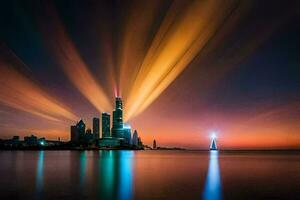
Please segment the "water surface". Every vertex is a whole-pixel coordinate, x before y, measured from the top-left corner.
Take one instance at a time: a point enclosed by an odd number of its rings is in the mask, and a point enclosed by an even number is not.
[[[187,151],[0,151],[0,199],[119,199],[123,200],[138,199],[207,199],[211,200],[218,199],[300,199],[300,157],[298,152],[221,152]]]

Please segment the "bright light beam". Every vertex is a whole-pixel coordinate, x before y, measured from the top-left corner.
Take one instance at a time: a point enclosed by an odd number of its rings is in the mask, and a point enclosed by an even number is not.
[[[70,111],[65,108],[62,104],[58,103],[55,99],[51,97],[46,93],[39,87],[30,80],[15,70],[14,71],[14,67],[0,60],[0,102],[8,106],[45,118],[49,120],[58,121],[62,118],[65,118],[71,120],[77,120],[77,117]]]
[[[68,34],[51,4],[50,5],[46,4],[46,11],[51,17],[51,22],[46,24],[43,22],[40,23],[47,44],[48,44],[52,51],[57,62],[58,62],[69,79],[73,84],[81,93],[85,97],[89,100],[92,105],[94,105],[97,110],[102,112],[106,111],[107,112],[112,110],[112,105],[108,97],[101,86],[96,80],[83,60],[80,55],[71,39],[69,38]]]
[[[129,93],[125,106],[126,110],[124,119],[126,121],[142,112],[170,85],[187,66],[197,54],[205,45],[213,35],[221,23],[233,7],[234,1],[229,1],[220,3],[220,1],[193,1],[182,14],[174,15],[174,13],[177,13],[178,5],[173,6],[168,13],[156,35],[148,52],[142,64],[133,86]]]

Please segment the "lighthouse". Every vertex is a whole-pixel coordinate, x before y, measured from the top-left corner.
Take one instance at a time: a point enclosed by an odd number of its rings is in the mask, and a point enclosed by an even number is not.
[[[211,150],[217,150],[216,137],[214,133],[211,137],[210,151]]]

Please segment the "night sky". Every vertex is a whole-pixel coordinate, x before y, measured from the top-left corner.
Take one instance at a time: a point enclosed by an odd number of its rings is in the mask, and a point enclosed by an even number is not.
[[[0,138],[10,138],[14,135],[24,136],[31,134],[52,139],[69,140],[69,127],[81,118],[91,127],[92,117],[99,117],[101,112],[112,112],[115,96],[121,96],[124,101],[125,120],[138,131],[144,142],[150,145],[153,139],[157,140],[159,146],[176,146],[201,149],[209,147],[209,137],[212,132],[216,133],[219,147],[226,149],[235,148],[251,149],[290,148],[300,148],[300,1],[284,1],[236,0],[212,1],[188,0],[170,1],[146,0],[142,1],[114,0],[105,1],[89,0],[25,1],[5,0],[0,2]]]

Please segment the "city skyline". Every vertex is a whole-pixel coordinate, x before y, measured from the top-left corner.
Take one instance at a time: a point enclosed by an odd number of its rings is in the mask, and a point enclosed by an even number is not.
[[[0,15],[0,138],[11,138],[15,135],[26,136],[33,134],[51,139],[60,138],[65,141],[70,140],[70,126],[82,119],[93,132],[93,118],[102,119],[102,113],[110,113],[110,121],[119,120],[113,116],[114,99],[120,96],[123,100],[124,122],[137,129],[145,144],[152,145],[153,138],[162,146],[174,146],[198,149],[208,149],[211,132],[216,132],[218,149],[295,149],[300,147],[300,79],[299,58],[300,34],[299,2],[293,0],[288,3],[252,1],[225,1],[221,3],[216,1],[166,1],[101,1],[97,2],[69,1],[39,2],[7,1],[2,3]],[[118,134],[118,127],[113,127],[114,134]],[[102,136],[101,128],[98,137]]]

